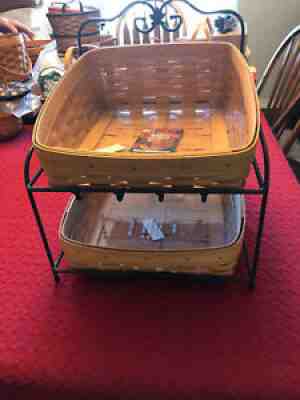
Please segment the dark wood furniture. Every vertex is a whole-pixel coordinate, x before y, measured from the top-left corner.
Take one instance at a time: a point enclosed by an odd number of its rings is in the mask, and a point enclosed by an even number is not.
[[[266,68],[258,85],[258,91],[266,116],[277,139],[281,138],[283,134],[288,129],[293,131],[283,145],[283,151],[287,154],[294,142],[299,136],[299,123],[298,118],[300,106],[300,25],[288,34],[275,52]]]

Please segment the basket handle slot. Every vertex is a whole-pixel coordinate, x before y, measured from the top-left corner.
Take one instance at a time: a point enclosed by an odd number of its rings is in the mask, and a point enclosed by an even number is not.
[[[156,105],[157,103],[157,97],[155,96],[147,96],[143,98],[143,104],[147,106],[148,105]]]
[[[179,105],[183,104],[183,98],[178,96],[170,96],[169,99],[169,104],[172,105]]]

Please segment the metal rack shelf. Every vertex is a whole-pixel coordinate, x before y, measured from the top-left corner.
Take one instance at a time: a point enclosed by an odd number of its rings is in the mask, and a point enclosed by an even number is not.
[[[94,271],[92,268],[84,271],[70,268],[62,268],[61,263],[65,254],[62,251],[56,258],[53,254],[35,197],[35,193],[73,193],[79,200],[82,193],[93,193],[97,192],[108,193],[114,193],[119,201],[122,201],[125,195],[135,193],[143,194],[148,193],[153,193],[157,195],[159,201],[163,201],[165,194],[179,193],[186,194],[198,194],[204,203],[210,194],[225,194],[253,196],[254,195],[261,197],[258,226],[254,248],[252,256],[250,257],[246,240],[244,242],[243,249],[248,275],[250,289],[255,287],[257,271],[259,261],[270,182],[270,163],[267,145],[262,128],[259,135],[259,140],[262,152],[262,165],[260,166],[256,159],[253,160],[252,165],[256,181],[254,186],[237,188],[224,186],[220,187],[209,186],[203,187],[141,187],[137,188],[133,187],[119,187],[107,185],[100,185],[90,186],[86,185],[68,186],[39,186],[38,183],[44,172],[40,167],[32,176],[30,172],[32,158],[34,151],[32,147],[27,154],[24,166],[24,178],[26,188],[42,242],[56,283],[60,280],[60,274],[77,273],[85,273]],[[81,38],[81,34],[87,24],[97,22],[102,28],[108,22],[112,22],[126,14],[129,10],[137,5],[143,5],[153,11],[151,16],[152,22],[150,32],[158,25],[167,30],[169,25],[164,22],[165,15],[164,11],[166,6],[170,5],[174,0],[169,0],[165,1],[159,6],[157,0],[149,1],[135,1],[130,4],[117,15],[109,19],[99,18],[89,20],[82,24],[78,36],[78,42],[80,53],[82,53]],[[189,6],[195,11],[202,14],[219,14],[232,15],[237,18],[241,28],[241,44],[240,49],[244,54],[245,40],[245,26],[242,17],[236,12],[229,10],[225,10],[210,12],[200,10],[187,0],[181,0],[181,2]],[[182,21],[179,15],[168,16],[177,23],[176,30],[180,29]],[[136,29],[140,32],[145,33],[139,26],[138,21],[143,21],[145,17],[135,19]],[[167,275],[160,273],[154,272],[150,274]],[[97,274],[106,274],[108,273],[97,271]]]
[[[263,161],[263,173],[256,159],[255,159],[252,164],[256,179],[256,183],[255,187],[245,188],[219,187],[210,187],[196,188],[192,187],[168,188],[143,187],[139,188],[130,187],[122,188],[107,185],[89,186],[38,186],[38,183],[44,172],[42,168],[38,169],[32,177],[30,175],[30,167],[34,150],[32,147],[26,157],[24,168],[24,178],[27,191],[32,208],[43,244],[54,278],[58,283],[60,274],[67,273],[83,272],[78,270],[59,268],[64,255],[62,251],[56,259],[50,247],[46,232],[36,200],[34,196],[35,193],[73,193],[79,200],[82,193],[91,193],[95,192],[110,193],[114,193],[120,202],[126,194],[137,193],[141,194],[148,193],[155,193],[158,197],[159,201],[163,201],[164,194],[168,193],[199,194],[202,201],[206,201],[208,195],[213,194],[228,194],[257,195],[261,197],[258,228],[255,243],[254,252],[251,261],[245,240],[243,248],[249,279],[249,287],[254,288],[256,279],[257,269],[260,253],[269,188],[270,174],[269,156],[267,146],[262,129],[260,132],[260,141],[262,149]]]

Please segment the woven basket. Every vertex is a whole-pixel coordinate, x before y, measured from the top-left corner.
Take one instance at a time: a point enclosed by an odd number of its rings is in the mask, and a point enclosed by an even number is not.
[[[23,34],[5,34],[0,36],[0,80],[3,82],[20,81],[24,81],[30,78],[32,70],[32,64],[27,51]]]
[[[62,5],[61,9],[49,8],[47,16],[53,30],[53,37],[57,42],[58,53],[64,53],[68,48],[77,44],[77,35],[82,23],[91,18],[95,18],[100,17],[100,10],[93,7],[84,7],[80,1],[79,4],[80,10],[77,11],[67,8],[70,3],[56,3]],[[91,44],[96,43],[99,39],[99,32],[97,24],[89,24],[82,34],[82,44]]]
[[[103,271],[149,271],[192,274],[205,274],[221,276],[233,275],[241,252],[244,234],[245,222],[245,207],[243,197],[227,195],[217,196],[209,196],[206,203],[202,204],[196,195],[166,195],[164,203],[159,203],[155,194],[139,195],[132,194],[125,197],[122,203],[118,202],[112,194],[93,193],[84,195],[80,200],[72,199],[66,209],[61,222],[59,232],[60,241],[66,258],[75,269],[85,270],[91,268]],[[149,220],[161,233],[160,240],[154,240]]]
[[[177,186],[230,185],[241,186],[249,174],[250,163],[254,159],[260,123],[258,102],[253,81],[244,58],[236,47],[228,43],[198,42],[99,48],[87,52],[73,65],[58,85],[40,115],[35,127],[33,141],[42,165],[48,176],[50,184],[101,184],[139,186]],[[182,130],[182,138],[173,150],[163,152],[147,151],[135,152],[134,145],[146,132]],[[163,140],[168,140],[168,133]]]

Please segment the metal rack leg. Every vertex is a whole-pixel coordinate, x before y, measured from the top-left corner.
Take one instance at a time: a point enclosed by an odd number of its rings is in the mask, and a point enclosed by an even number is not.
[[[270,159],[267,144],[264,135],[263,129],[261,127],[260,132],[260,140],[262,149],[264,169],[264,177],[263,181],[259,180],[263,190],[259,217],[259,222],[258,229],[254,251],[253,260],[253,264],[250,272],[249,285],[250,289],[255,289],[256,280],[257,268],[259,260],[261,247],[261,243],[264,229],[265,217],[267,205],[268,197],[270,186]]]
[[[262,198],[260,210],[259,220],[258,231],[257,233],[255,246],[253,258],[253,262],[252,267],[250,271],[249,282],[249,288],[254,290],[256,283],[257,268],[258,264],[260,255],[261,245],[264,227],[266,210],[267,204],[268,195],[268,191],[265,191]]]
[[[43,244],[47,257],[49,261],[50,265],[56,283],[60,282],[60,278],[56,268],[56,262],[54,261],[47,237],[43,224],[37,205],[33,195],[33,192],[27,187],[26,187],[29,198],[31,205],[39,230],[40,235],[42,239]]]

